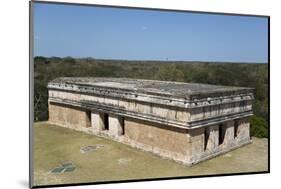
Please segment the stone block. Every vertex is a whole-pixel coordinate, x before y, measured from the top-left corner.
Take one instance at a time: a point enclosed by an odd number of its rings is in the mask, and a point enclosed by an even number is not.
[[[225,128],[224,135],[224,139],[223,143],[224,147],[225,147],[233,145],[234,137],[234,122],[232,119],[231,121],[227,121],[224,125],[224,130]]]
[[[186,130],[182,129],[178,129],[169,128],[164,125],[160,125],[147,122],[133,119],[125,119],[124,121],[125,133],[125,137],[129,138],[132,141],[143,144],[149,146],[153,148],[161,149],[161,151],[171,151],[170,157],[174,153],[181,154],[184,156],[189,156],[190,145],[189,140],[190,140],[189,135]]]
[[[246,118],[242,119],[241,118],[238,122],[237,136],[237,140],[240,141],[250,140],[250,124],[248,119]]]
[[[86,121],[88,121],[88,118],[85,110],[77,107],[74,107],[70,108],[69,106],[56,104],[52,103],[49,103],[49,120],[50,122],[61,126],[70,128],[78,130],[80,130],[87,127],[90,124]]]
[[[213,151],[217,149],[218,145],[218,125],[213,125],[205,128],[205,132],[204,143],[205,151]]]
[[[121,136],[122,135],[124,131],[123,132],[124,126],[124,121],[122,117],[115,116],[109,115],[108,120],[109,118],[109,135],[115,137]]]
[[[102,113],[95,112],[91,112],[91,125],[94,132],[99,132],[105,129],[104,120],[104,114]]]

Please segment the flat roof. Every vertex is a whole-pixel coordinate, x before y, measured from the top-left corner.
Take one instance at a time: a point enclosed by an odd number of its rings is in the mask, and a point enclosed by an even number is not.
[[[242,87],[226,86],[195,83],[176,82],[170,81],[147,80],[141,79],[117,78],[89,77],[60,77],[50,82],[48,86],[50,89],[50,84],[54,85],[61,84],[69,84],[86,87],[96,87],[116,89],[130,91],[138,93],[143,93],[156,95],[161,96],[167,96],[183,98],[189,99],[194,98],[201,98],[215,96],[223,96],[236,94],[247,93],[252,92],[253,88]]]

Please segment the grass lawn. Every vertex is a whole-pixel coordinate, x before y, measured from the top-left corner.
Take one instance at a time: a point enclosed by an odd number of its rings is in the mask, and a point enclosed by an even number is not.
[[[253,143],[228,153],[190,167],[168,160],[163,159],[150,153],[145,152],[135,149],[123,144],[99,137],[48,124],[47,122],[36,122],[34,126],[34,185],[46,185],[91,182],[138,179],[154,178],[182,176],[201,175],[263,171],[267,171],[267,139],[261,139],[253,138]],[[71,162],[75,167],[73,171],[58,173],[51,173],[52,169],[59,167],[64,163],[68,163]],[[102,147],[87,153],[81,153],[79,149],[89,145],[102,145]]]

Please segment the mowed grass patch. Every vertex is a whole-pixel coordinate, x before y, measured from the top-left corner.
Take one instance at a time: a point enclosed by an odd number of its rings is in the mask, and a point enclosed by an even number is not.
[[[198,164],[191,167],[180,164],[170,160],[163,159],[151,153],[141,151],[120,143],[107,139],[88,134],[49,124],[46,122],[38,122],[34,124],[34,185],[41,185],[60,184],[123,180],[182,176],[203,175],[229,173],[267,171],[267,139],[261,139],[253,138],[253,144],[251,144],[217,157]],[[75,167],[74,171],[59,173],[51,173],[51,170],[67,162],[71,162]],[[90,145],[101,145],[103,146],[88,153],[81,153],[79,149]]]

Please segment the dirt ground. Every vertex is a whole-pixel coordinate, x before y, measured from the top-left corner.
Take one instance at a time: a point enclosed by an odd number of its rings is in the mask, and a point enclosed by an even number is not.
[[[200,163],[190,167],[168,160],[163,159],[155,155],[135,149],[123,144],[106,139],[60,127],[49,124],[45,122],[39,122],[34,124],[34,139],[33,143],[34,155],[34,185],[38,186],[42,185],[63,184],[108,181],[155,178],[217,174],[268,171],[267,139],[252,138],[253,143],[220,156]],[[70,162],[75,166],[74,170],[69,172],[55,173],[50,172],[55,168],[66,162]],[[101,147],[87,153],[81,153],[81,148],[90,145],[97,145]]]

